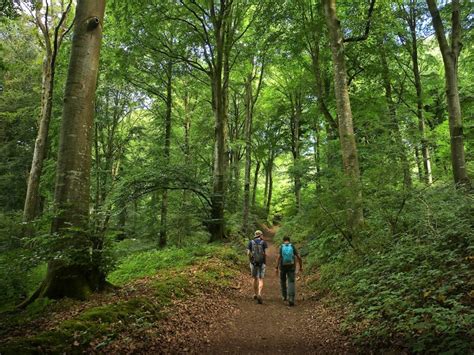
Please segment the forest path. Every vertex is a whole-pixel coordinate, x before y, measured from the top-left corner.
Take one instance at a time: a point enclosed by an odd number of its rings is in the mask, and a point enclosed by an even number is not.
[[[234,314],[229,314],[225,322],[208,335],[209,342],[203,352],[215,354],[273,354],[277,353],[298,354],[335,354],[354,353],[355,349],[351,348],[351,344],[348,337],[342,333],[340,328],[341,316],[334,314],[334,310],[330,310],[315,298],[307,297],[301,276],[297,275],[295,307],[290,307],[281,300],[279,278],[275,270],[277,255],[277,246],[272,242],[276,229],[274,227],[264,231],[264,238],[269,246],[267,254],[267,266],[263,294],[263,304],[257,304],[253,297],[252,279],[249,275],[242,280],[243,284],[238,293],[234,297],[235,310]]]

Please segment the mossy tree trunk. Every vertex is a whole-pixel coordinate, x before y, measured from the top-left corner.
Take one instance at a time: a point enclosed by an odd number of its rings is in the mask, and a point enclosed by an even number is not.
[[[458,60],[462,46],[461,41],[461,29],[460,4],[459,0],[453,0],[451,6],[452,15],[451,20],[452,24],[451,45],[449,45],[445,35],[446,32],[435,0],[427,0],[428,5],[436,35],[442,56],[445,70],[446,88],[451,144],[451,156],[454,181],[456,185],[465,186],[470,186],[470,180],[467,174],[463,138],[463,127],[457,77]]]
[[[233,1],[222,0],[217,7],[213,0],[209,4],[209,12],[214,31],[213,43],[215,44],[213,57],[208,63],[210,68],[209,75],[211,81],[212,95],[212,104],[215,120],[214,168],[213,169],[213,189],[211,199],[212,206],[211,211],[211,220],[209,224],[209,231],[211,235],[211,241],[221,240],[225,238],[225,221],[224,217],[226,184],[226,177],[228,164],[226,157],[227,149],[226,147],[228,110],[228,83],[230,72],[230,53],[233,43],[233,33],[235,30],[232,26],[232,13]]]
[[[57,213],[52,224],[52,233],[56,234],[57,242],[57,254],[71,257],[71,259],[58,258],[48,263],[47,275],[41,286],[33,296],[55,298],[67,297],[84,299],[92,292],[97,291],[105,286],[105,275],[101,272],[96,253],[102,246],[100,240],[95,240],[87,233],[88,227],[90,196],[91,147],[93,131],[94,105],[105,4],[105,0],[79,0],[77,4],[71,54],[65,92],[59,148],[54,200]]]

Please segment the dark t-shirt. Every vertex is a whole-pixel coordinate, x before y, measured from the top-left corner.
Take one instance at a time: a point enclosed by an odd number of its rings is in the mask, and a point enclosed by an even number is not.
[[[293,251],[295,256],[295,262],[291,265],[283,265],[282,252],[282,244],[279,248],[280,262],[280,266],[281,270],[289,271],[296,270],[296,267],[297,257],[299,254],[297,249],[292,243]]]
[[[263,240],[259,238],[254,238],[253,241],[254,241],[258,244],[262,243],[262,247],[264,252],[265,252],[264,257],[264,264],[266,264],[266,255],[267,243]],[[252,251],[252,240],[250,240],[248,244],[247,250],[248,249],[251,253]]]

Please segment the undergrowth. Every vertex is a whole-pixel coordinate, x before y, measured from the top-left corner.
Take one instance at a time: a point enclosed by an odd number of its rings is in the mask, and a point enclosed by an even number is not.
[[[376,349],[401,348],[417,353],[437,353],[448,352],[456,354],[469,353],[473,348],[474,331],[473,292],[474,205],[472,195],[466,195],[451,188],[439,187],[429,191],[413,191],[411,196],[388,194],[392,202],[381,198],[372,200],[366,222],[365,230],[353,242],[353,249],[333,224],[335,220],[316,208],[309,213],[294,219],[281,231],[281,235],[292,233],[288,226],[293,229],[296,241],[305,237],[306,262],[312,266],[310,273],[318,267],[321,277],[313,285],[319,292],[332,294],[341,305],[349,305],[350,315],[345,325],[356,337],[356,341],[364,348]],[[399,206],[404,199],[411,199],[400,212]]]

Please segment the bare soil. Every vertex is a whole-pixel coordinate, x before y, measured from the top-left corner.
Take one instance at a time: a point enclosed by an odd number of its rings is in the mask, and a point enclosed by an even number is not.
[[[243,276],[243,286],[231,296],[234,306],[234,312],[229,312],[221,327],[216,327],[210,334],[206,334],[207,345],[195,352],[214,354],[274,354],[278,353],[295,354],[342,354],[355,353],[356,349],[352,346],[348,336],[342,333],[340,325],[343,319],[343,315],[335,313],[334,309],[329,309],[316,298],[311,296],[305,286],[303,277],[297,274],[296,305],[291,308],[281,300],[279,278],[275,269],[277,254],[277,246],[271,241],[275,230],[267,230],[264,237],[269,245],[267,256],[267,266],[263,294],[263,304],[258,304],[253,298],[252,278],[249,274]]]

